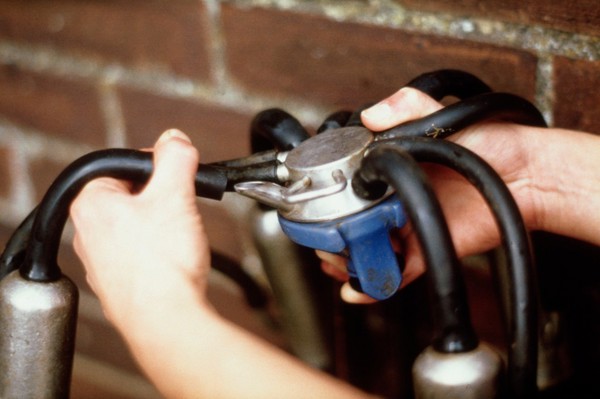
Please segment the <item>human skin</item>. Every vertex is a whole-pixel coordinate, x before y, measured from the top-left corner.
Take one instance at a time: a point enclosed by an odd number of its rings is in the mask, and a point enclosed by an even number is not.
[[[72,205],[71,214],[75,229],[74,247],[86,269],[88,282],[99,298],[105,314],[123,336],[131,352],[146,374],[166,398],[190,398],[365,398],[369,395],[324,373],[315,370],[221,317],[206,300],[206,280],[211,265],[208,241],[196,203],[194,180],[198,162],[198,152],[183,133],[172,130],[162,135],[154,147],[154,172],[148,184],[140,191],[125,182],[106,178],[95,180],[86,186]]]
[[[153,148],[155,167],[149,183],[141,189],[115,179],[98,179],[88,184],[73,203],[71,213],[75,229],[74,246],[86,269],[89,283],[99,298],[106,316],[121,333],[140,366],[166,398],[243,398],[300,397],[359,398],[369,395],[325,374],[312,369],[219,316],[206,298],[206,280],[210,267],[210,251],[201,216],[196,205],[193,181],[199,159],[197,151],[183,133],[172,130],[164,133]],[[498,171],[515,197],[528,228],[550,231],[600,244],[600,138],[589,134],[557,129],[542,129],[507,124],[488,123],[475,126],[455,135],[450,139],[478,153]],[[478,253],[498,245],[499,238],[492,216],[477,192],[463,178],[443,168],[424,165],[444,210],[459,256]],[[375,131],[431,113],[443,106],[416,90],[403,89],[362,114],[364,125]],[[425,270],[413,232],[408,227],[396,236],[397,246],[407,258],[405,281],[410,282]],[[344,259],[330,254],[320,254],[329,261],[323,263],[323,270],[340,279],[346,279]],[[342,294],[347,300],[361,302],[366,299],[346,286]]]
[[[537,128],[513,124],[488,122],[475,125],[453,135],[449,139],[477,153],[497,171],[507,185],[515,199],[528,229],[557,233],[600,245],[600,137],[586,133],[554,128]],[[428,174],[429,180],[441,203],[459,257],[481,253],[499,245],[500,237],[491,212],[475,188],[455,172],[441,166],[423,165]],[[411,88],[403,88],[362,113],[362,120],[365,126],[375,132],[384,130],[403,122],[425,116],[442,108],[441,104],[419,91]],[[425,266],[420,255],[415,235],[409,227],[400,231],[399,235],[394,237],[405,256],[406,264],[403,285],[407,284],[423,273]],[[323,270],[338,280],[346,281],[345,259],[336,255],[319,252]],[[366,303],[374,301],[352,290],[347,282],[342,289],[342,296],[347,302]]]

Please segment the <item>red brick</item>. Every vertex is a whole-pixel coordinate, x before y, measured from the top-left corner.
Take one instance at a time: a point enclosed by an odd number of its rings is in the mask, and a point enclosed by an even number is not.
[[[0,69],[0,115],[26,127],[37,129],[57,137],[74,140],[94,145],[105,145],[103,116],[100,111],[98,93],[92,85],[81,81],[44,75],[23,70],[13,65],[2,65]]]
[[[29,173],[34,189],[34,198],[36,203],[40,202],[52,183],[65,168],[68,165],[64,163],[59,163],[43,158],[39,158],[31,161],[29,165]],[[75,160],[75,154],[73,160]]]
[[[11,190],[12,180],[11,182],[10,162],[11,152],[8,148],[0,147],[0,197],[7,197]]]
[[[600,86],[600,61],[594,61],[574,60],[558,56],[555,61],[554,73],[555,77],[555,108],[554,113],[555,125],[562,127],[583,130],[600,134],[600,94],[598,90]]]
[[[459,0],[452,1],[439,0],[397,0],[397,2],[411,9],[433,12],[449,12],[469,16],[478,16],[491,19],[528,24],[539,24],[561,30],[596,35],[600,33],[600,9],[597,0],[565,0],[561,1],[547,0]]]
[[[249,127],[252,116],[216,106],[188,100],[166,98],[131,89],[120,89],[120,95],[126,126],[128,145],[136,148],[152,146],[160,133],[169,128],[177,128],[187,133],[200,151],[202,162],[209,162],[249,155]]]
[[[205,79],[208,75],[208,68],[206,35],[203,23],[203,11],[202,2],[186,1],[97,1],[46,1],[0,2],[0,38],[35,44],[51,45],[58,49],[103,59],[111,62],[115,61],[139,67],[151,66],[164,68],[179,74]]]
[[[507,48],[433,36],[410,34],[399,30],[348,23],[340,23],[318,17],[261,9],[239,9],[225,4],[222,13],[227,46],[228,67],[235,80],[253,90],[284,96],[290,95],[317,103],[339,107],[353,107],[387,96],[411,79],[422,73],[442,68],[458,68],[474,73],[498,90],[509,91],[532,99],[535,88],[536,59],[532,54]]]

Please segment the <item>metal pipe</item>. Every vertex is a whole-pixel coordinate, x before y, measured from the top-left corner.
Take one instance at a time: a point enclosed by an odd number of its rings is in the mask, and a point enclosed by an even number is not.
[[[78,295],[77,288],[69,279],[63,276],[50,282],[44,283],[32,282],[23,277],[15,270],[0,282],[0,359],[0,397],[9,399],[28,398],[67,398],[69,394],[74,348]]]

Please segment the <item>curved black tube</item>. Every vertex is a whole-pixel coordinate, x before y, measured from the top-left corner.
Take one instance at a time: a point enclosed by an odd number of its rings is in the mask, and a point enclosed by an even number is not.
[[[71,202],[87,182],[99,177],[111,177],[143,183],[148,179],[151,174],[153,165],[151,153],[125,149],[109,149],[95,152],[85,155],[74,162],[61,173],[51,186],[40,204],[33,226],[23,265],[20,269],[21,274],[26,278],[37,281],[51,281],[60,277],[60,270],[56,263],[56,259],[63,229],[67,219]],[[200,165],[196,177],[196,188],[198,195],[219,200],[226,188],[227,178],[223,171],[206,165]]]
[[[344,126],[355,126],[364,127],[364,126],[361,119],[361,115],[362,111],[370,107],[376,103],[367,103],[362,105],[362,106],[358,108],[352,113]]]
[[[420,90],[436,100],[441,100],[446,97],[453,96],[462,99],[493,91],[488,85],[474,75],[460,70],[444,69],[423,74],[410,81],[406,86]]]
[[[30,240],[31,232],[37,213],[37,208],[36,206],[20,224],[13,233],[6,244],[4,249],[0,257],[0,280],[13,271],[18,269],[24,260],[25,256],[25,252]]]
[[[288,113],[278,108],[263,110],[255,116],[251,123],[251,148],[253,153],[260,152],[274,148],[280,151],[287,151],[294,148],[309,137],[307,132],[297,119]]]
[[[380,133],[376,136],[376,140],[381,140],[404,137],[423,137],[444,138],[461,130],[470,125],[489,120],[505,120],[526,125],[542,127],[547,127],[544,119],[538,109],[528,101],[518,96],[506,93],[497,93],[493,92],[474,96],[450,105],[425,117],[404,123]]]
[[[465,286],[460,274],[460,265],[439,203],[427,181],[425,174],[413,158],[399,148],[391,146],[379,146],[368,154],[353,179],[353,186],[358,195],[365,196],[368,192],[371,184],[375,182],[385,182],[393,187],[402,203],[416,233],[428,268],[427,277],[429,282],[434,330],[433,347],[440,352],[453,353],[470,351],[478,345],[478,340],[471,324]]]
[[[511,397],[520,398],[532,398],[536,391],[536,377],[538,340],[537,327],[537,297],[535,287],[534,264],[531,244],[528,233],[516,203],[510,192],[501,178],[484,160],[470,150],[449,141],[424,138],[404,138],[380,143],[392,144],[405,150],[419,162],[430,162],[444,165],[456,171],[469,180],[480,192],[490,207],[500,232],[501,241],[507,255],[508,272],[511,284],[500,288],[510,293],[510,318],[507,322],[508,332],[508,380],[511,390]]]
[[[327,130],[339,128],[346,126],[353,113],[351,111],[347,111],[341,110],[343,111],[338,111],[331,114],[324,120],[317,130],[317,134],[321,133]]]

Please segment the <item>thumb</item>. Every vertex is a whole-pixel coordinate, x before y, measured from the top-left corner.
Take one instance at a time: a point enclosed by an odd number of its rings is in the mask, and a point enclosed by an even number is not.
[[[192,145],[189,137],[179,130],[171,129],[163,133],[156,142],[153,155],[154,169],[152,176],[145,191],[148,193],[157,193],[172,195],[174,194],[195,196],[195,191],[194,180],[198,168],[199,156],[197,149]]]
[[[404,87],[389,97],[383,100],[371,107],[363,111],[361,115],[362,121],[366,127],[374,131],[381,131],[392,127],[404,122],[420,118],[425,116],[442,108],[442,105],[424,93],[416,89],[408,87]]]

